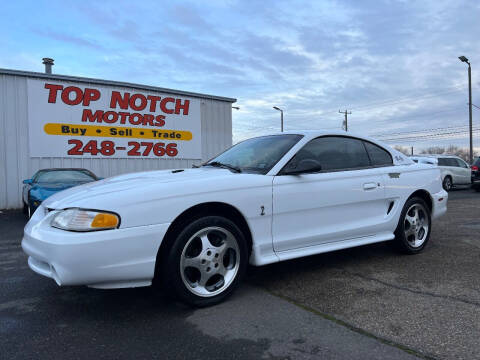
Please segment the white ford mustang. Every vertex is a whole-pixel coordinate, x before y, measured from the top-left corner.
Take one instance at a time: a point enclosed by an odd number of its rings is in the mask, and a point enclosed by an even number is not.
[[[300,131],[258,137],[241,142],[198,168],[135,173],[114,177],[65,190],[49,198],[38,208],[25,228],[22,247],[29,256],[28,263],[33,271],[53,279],[60,285],[86,285],[96,288],[113,288],[145,286],[158,282],[184,302],[197,306],[211,305],[223,300],[239,285],[249,263],[257,266],[294,258],[389,240],[404,252],[412,254],[420,252],[428,242],[433,219],[445,213],[448,195],[442,188],[439,170],[423,164],[416,164],[404,155],[373,140],[343,132]]]

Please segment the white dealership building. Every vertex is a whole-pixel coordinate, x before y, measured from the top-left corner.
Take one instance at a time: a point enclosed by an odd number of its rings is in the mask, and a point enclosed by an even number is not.
[[[159,169],[186,168],[207,160],[232,145],[232,104],[235,99],[123,82],[52,74],[0,69],[0,209],[21,207],[22,180],[30,178],[37,170],[45,168],[86,168],[100,177],[108,177],[124,173]]]

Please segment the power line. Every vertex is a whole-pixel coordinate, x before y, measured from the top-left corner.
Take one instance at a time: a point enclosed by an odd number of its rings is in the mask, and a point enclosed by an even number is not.
[[[352,107],[352,110],[356,110],[373,107],[383,107],[387,105],[394,105],[397,103],[408,101],[414,101],[423,100],[434,97],[438,96],[447,95],[456,92],[463,91],[463,85],[456,85],[438,92],[422,93],[424,94],[406,96],[398,98],[393,98],[387,99],[377,102],[360,104]],[[326,110],[322,112],[325,113],[333,112],[337,109],[332,109]]]
[[[384,139],[380,139],[383,141],[410,141],[423,139],[424,140],[428,140],[441,138],[446,136],[448,138],[454,138],[459,135],[467,134],[470,132],[467,130],[462,130],[458,131],[453,131],[441,133],[432,134],[403,136],[404,137],[396,137]],[[478,128],[472,129],[473,132],[478,132],[480,131],[480,127]]]
[[[460,129],[466,127],[468,127],[468,125],[460,125],[462,126],[457,126],[433,128],[428,129],[416,130],[401,132],[393,133],[389,133],[375,134],[370,136],[377,137],[400,135],[406,135],[418,133],[427,132],[441,131],[445,130]]]

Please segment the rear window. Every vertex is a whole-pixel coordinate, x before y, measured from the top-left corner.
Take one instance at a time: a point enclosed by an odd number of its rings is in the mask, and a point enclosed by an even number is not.
[[[374,166],[386,166],[394,164],[391,156],[390,153],[378,146],[369,142],[364,142],[365,145],[372,164]]]
[[[473,165],[480,166],[480,157],[478,158],[474,161]]]

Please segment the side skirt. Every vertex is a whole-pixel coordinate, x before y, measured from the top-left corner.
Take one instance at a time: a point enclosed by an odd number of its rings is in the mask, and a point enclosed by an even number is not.
[[[349,239],[327,243],[319,245],[312,246],[289,250],[286,251],[276,252],[276,254],[281,261],[328,252],[349,248],[385,241],[392,240],[395,238],[394,234],[390,232],[385,232],[374,235],[365,237]]]

